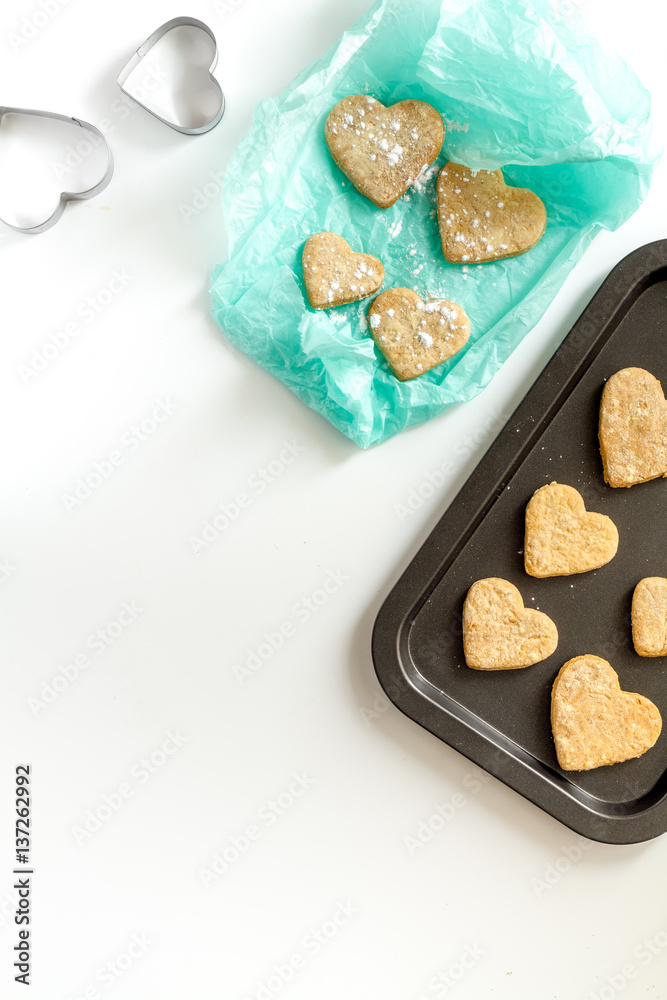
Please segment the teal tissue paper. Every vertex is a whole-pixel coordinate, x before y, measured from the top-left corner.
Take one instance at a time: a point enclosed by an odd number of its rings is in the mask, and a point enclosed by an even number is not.
[[[277,98],[265,100],[256,107],[251,128],[234,153],[225,174],[222,195],[230,258],[212,274],[213,315],[229,339],[362,448],[375,444],[478,394],[536,322],[600,228],[616,229],[639,207],[647,192],[658,155],[650,134],[650,97],[633,72],[619,57],[605,53],[568,2],[560,12],[558,0],[378,0],[369,11]],[[471,336],[463,350],[447,362],[409,383],[396,380],[368,333],[366,314],[372,299],[318,312],[307,305],[300,258],[306,238],[323,229],[339,233],[355,250],[379,256],[385,267],[384,287],[412,287],[423,297],[455,300],[471,319]],[[447,133],[440,157],[394,206],[382,211],[359,193],[335,165],[324,141],[324,123],[329,110],[346,95],[366,92],[387,105],[412,97],[430,102],[442,113]],[[549,224],[537,247],[516,258],[470,266],[447,264],[441,252],[434,191],[440,167],[450,159],[475,168],[502,169],[507,183],[532,189],[545,202]]]

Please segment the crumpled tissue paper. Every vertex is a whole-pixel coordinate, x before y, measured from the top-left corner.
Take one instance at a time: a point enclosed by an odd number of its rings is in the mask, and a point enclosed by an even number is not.
[[[605,53],[569,2],[558,0],[378,0],[368,12],[278,97],[257,105],[250,130],[233,155],[226,172],[222,197],[229,242],[229,260],[213,271],[213,314],[229,339],[362,448],[379,442],[479,393],[542,314],[600,227],[615,230],[644,200],[658,156],[650,138],[650,97],[630,68],[617,57]],[[371,299],[330,310],[309,309],[302,278],[301,251],[308,236],[323,229],[341,234],[355,250],[379,256],[387,271],[383,287],[408,286],[425,298],[448,298],[461,304],[471,319],[471,336],[465,348],[447,363],[408,383],[397,382],[368,334],[366,315]],[[388,105],[410,97],[428,101],[442,113],[447,130],[439,159],[393,207],[382,211],[359,193],[335,165],[324,141],[324,123],[329,110],[345,95],[366,92]],[[540,243],[521,257],[466,267],[448,264],[442,255],[435,206],[435,187],[439,168],[449,159],[477,168],[503,169],[506,182],[534,190],[546,204],[549,224]]]

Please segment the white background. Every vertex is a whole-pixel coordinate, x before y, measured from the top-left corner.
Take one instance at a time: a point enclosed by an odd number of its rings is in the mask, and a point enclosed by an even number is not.
[[[514,998],[664,997],[667,972],[664,839],[633,847],[592,846],[504,786],[400,714],[382,695],[368,654],[372,624],[382,600],[488,446],[613,264],[638,245],[665,236],[666,173],[659,169],[648,201],[620,231],[598,237],[542,319],[479,398],[364,453],[227,343],[209,316],[208,273],[227,254],[218,191],[195,215],[182,211],[223,167],[248,127],[255,102],[280,91],[364,12],[368,0],[236,0],[225,9],[203,0],[186,5],[146,0],[69,1],[24,45],[10,40],[39,9],[37,0],[4,4],[0,18],[2,103],[51,110],[109,124],[117,171],[109,188],[92,202],[69,206],[54,230],[34,237],[3,233],[0,245],[2,300],[0,558],[7,565],[0,588],[2,670],[0,860],[0,992],[4,999],[237,1000],[283,996],[289,1000],[416,1000],[440,996]],[[178,135],[137,108],[123,118],[114,112],[117,72],[138,44],[164,20],[183,13],[203,18],[217,34],[228,112],[219,127],[201,138]],[[664,43],[658,0],[589,0],[579,6],[601,36],[621,50],[654,94],[657,129],[665,136]],[[34,801],[33,986],[13,985],[13,772],[22,760],[32,764]],[[218,538],[195,554],[188,539],[241,491],[253,501]],[[124,460],[88,499],[68,510],[62,496],[119,448]],[[20,373],[55,333],[77,318],[80,332],[35,378]],[[36,715],[29,700],[84,652],[90,665]],[[233,670],[278,629],[294,633],[242,684]],[[419,509],[401,518],[400,507],[448,459],[457,469]],[[105,290],[115,269],[132,278],[91,323],[81,319],[81,303]],[[116,621],[125,601],[143,609],[100,654],[89,643],[90,635]],[[295,606],[334,575],[345,579],[309,619]],[[233,839],[247,849],[206,887],[202,874]],[[455,814],[418,850],[410,843],[442,806],[455,803]],[[161,399],[173,410],[137,447],[132,427],[149,417]],[[103,804],[124,784],[132,793],[109,818]],[[260,493],[251,485],[270,462],[281,474]],[[97,809],[107,818],[93,834],[76,834]],[[297,458],[277,467],[285,442],[296,442]]]

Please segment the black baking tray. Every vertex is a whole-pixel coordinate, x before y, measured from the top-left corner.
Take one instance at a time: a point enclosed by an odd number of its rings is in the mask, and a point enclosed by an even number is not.
[[[619,369],[632,366],[646,368],[665,384],[667,380],[667,239],[638,248],[614,268],[384,602],[374,625],[372,648],[375,669],[384,691],[402,712],[575,831],[591,839],[618,845],[653,839],[667,830],[667,658],[641,658],[633,650],[630,622],[631,597],[636,583],[645,576],[667,576],[667,480],[661,479],[632,487],[611,489],[604,482],[597,438],[599,403],[604,381]],[[572,656],[591,653],[611,661],[624,690],[640,692],[656,703],[665,718],[665,729],[655,746],[640,758],[587,772],[564,772],[558,767],[550,725],[550,688],[559,669]],[[537,488],[552,481],[574,486],[583,496],[587,509],[609,515],[619,529],[619,549],[613,561],[595,572],[538,581],[523,570],[524,506]],[[542,609],[555,621],[560,636],[557,651],[546,660],[523,670],[479,672],[465,666],[460,623],[464,598],[473,581],[486,577],[503,577],[518,586],[527,607]]]

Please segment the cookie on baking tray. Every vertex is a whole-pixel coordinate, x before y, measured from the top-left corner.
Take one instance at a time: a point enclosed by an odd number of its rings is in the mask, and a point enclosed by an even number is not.
[[[463,608],[463,638],[464,654],[468,667],[479,670],[505,670],[527,667],[547,658],[555,651],[558,643],[558,633],[554,622],[543,612],[525,607],[519,590],[509,581],[498,578],[487,578],[474,583],[468,591]]]
[[[494,261],[522,254],[536,245],[545,231],[547,218],[544,204],[539,197],[530,190],[506,185],[501,171],[475,170],[450,161],[441,169],[437,184],[437,209],[442,249],[445,259],[451,263],[478,263]]]
[[[647,657],[667,656],[667,579],[662,577],[649,577],[641,580],[636,586],[633,594],[631,615],[633,642],[636,651],[640,656]]]
[[[582,573],[599,568],[609,562],[617,552],[619,536],[613,521],[606,515],[587,511],[582,496],[572,487],[553,482],[538,489],[527,504],[525,515],[525,535],[524,558],[525,570],[530,576],[542,578]]]
[[[311,236],[304,245],[302,257],[303,276],[309,303],[313,309],[331,308],[359,300],[375,293],[380,287],[384,279],[384,267],[379,259],[368,254],[354,252],[344,238],[332,232],[320,232]]]
[[[387,208],[394,204],[437,157],[443,144],[445,131],[442,117],[437,110],[427,103],[419,100],[408,99],[387,107],[369,95],[358,95],[343,98],[330,112],[325,122],[325,139],[333,159],[358,190],[378,207]]]
[[[599,417],[599,440],[605,480],[611,487],[628,487],[667,475],[667,403],[660,382],[649,372],[640,368],[632,367],[618,371],[607,380],[602,393]]]
[[[375,298],[368,312],[368,320],[371,334],[377,346],[386,359],[395,377],[401,381],[414,379],[448,360],[464,346],[470,335],[470,322],[466,313],[458,304],[446,300],[426,301],[411,289],[399,287],[382,292]]]
[[[640,756],[654,745],[661,733],[662,721],[658,708],[645,696],[621,690],[617,674],[607,661],[595,655],[576,656],[566,662],[559,672],[553,684],[551,704],[551,722],[558,763],[563,770],[582,771],[620,762]]]

